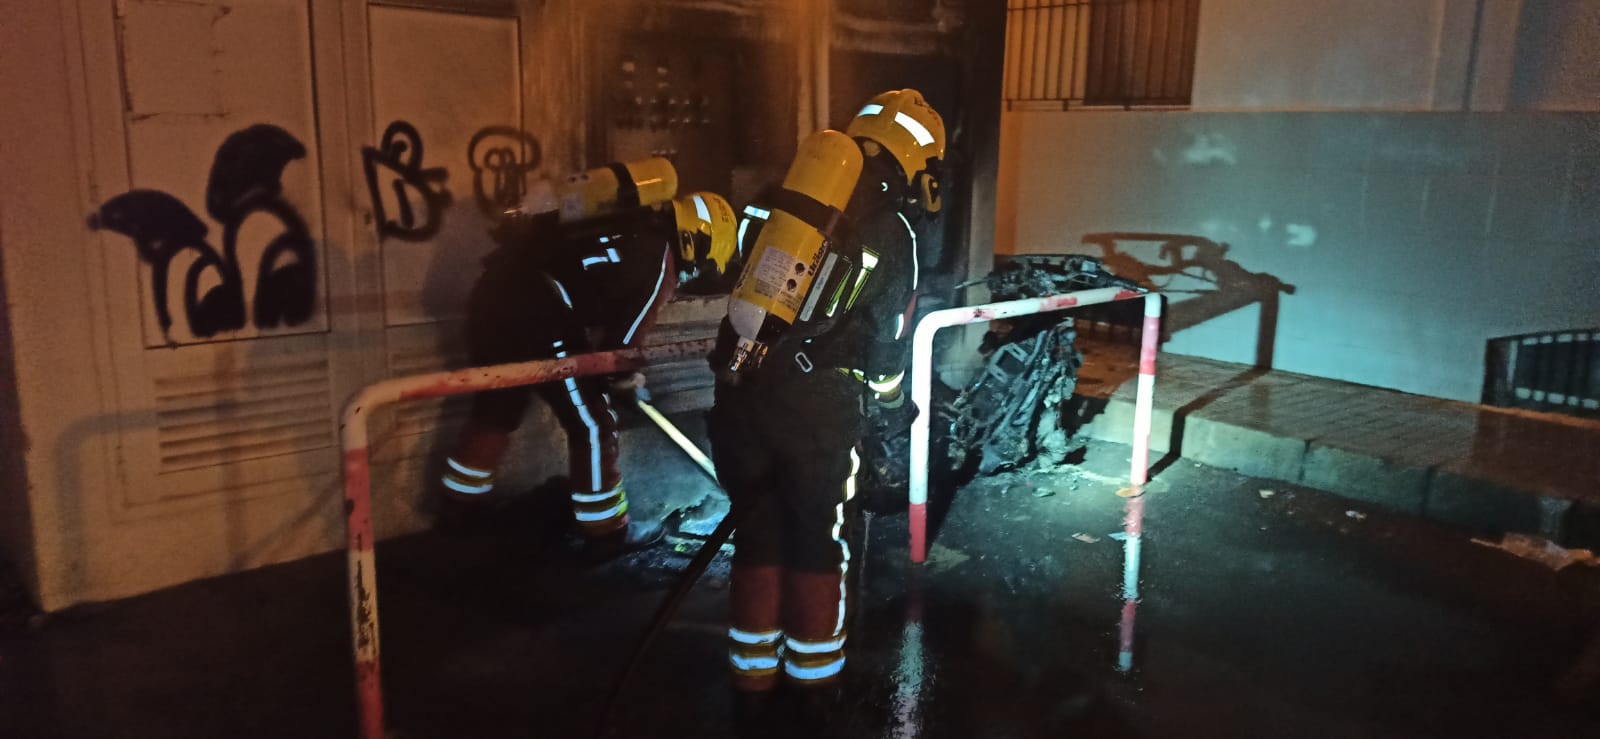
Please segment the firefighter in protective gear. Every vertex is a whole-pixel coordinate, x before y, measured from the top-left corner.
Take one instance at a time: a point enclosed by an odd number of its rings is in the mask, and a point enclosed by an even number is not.
[[[906,340],[917,281],[916,235],[912,223],[937,207],[937,169],[944,150],[944,127],[938,115],[914,89],[881,94],[866,105],[846,130],[863,152],[861,175],[829,238],[839,253],[860,253],[845,290],[822,297],[824,304],[838,294],[841,304],[819,332],[800,323],[771,343],[756,370],[730,372],[741,337],[726,320],[710,362],[719,376],[708,426],[719,479],[740,516],[731,580],[728,654],[741,722],[757,721],[780,678],[801,689],[802,703],[821,702],[845,664],[847,595],[851,553],[847,543],[866,403],[898,404],[906,424],[915,411],[899,391],[906,364]],[[745,243],[753,242],[749,232],[762,226],[762,214],[790,208],[803,212],[818,200],[781,191],[747,211]],[[803,195],[806,182],[792,171],[784,186]],[[748,278],[762,256],[752,252],[745,270]]]
[[[521,215],[517,227],[500,229],[501,246],[485,259],[485,271],[470,292],[466,338],[472,363],[479,366],[555,358],[637,346],[651,327],[657,308],[672,297],[680,270],[715,273],[723,269],[734,250],[736,224],[733,210],[721,196],[702,191],[654,207],[621,198],[621,209],[566,224],[547,211]],[[660,524],[629,521],[627,499],[618,468],[618,419],[612,403],[613,393],[631,391],[627,377],[587,377],[479,393],[473,399],[470,418],[455,450],[447,459],[441,485],[452,500],[480,500],[495,488],[495,474],[535,392],[543,396],[566,433],[568,447],[571,509],[578,531],[603,551],[624,551],[653,543],[663,535]],[[541,197],[530,190],[530,202]]]

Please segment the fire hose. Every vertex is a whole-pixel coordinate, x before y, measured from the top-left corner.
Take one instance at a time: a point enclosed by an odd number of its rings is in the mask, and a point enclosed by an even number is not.
[[[730,509],[692,559],[674,587],[664,598],[631,651],[627,663],[606,700],[595,736],[599,739],[610,735],[611,719],[650,648],[674,616],[684,600],[737,527],[739,518]],[[639,409],[702,469],[713,481],[717,480],[715,468],[710,459],[672,423],[646,400],[636,398],[635,402]]]

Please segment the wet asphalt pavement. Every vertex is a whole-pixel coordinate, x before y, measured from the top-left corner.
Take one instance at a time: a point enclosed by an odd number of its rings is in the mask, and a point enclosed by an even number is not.
[[[1126,474],[1127,447],[1096,444],[1078,466],[979,479],[953,496],[924,568],[907,564],[904,512],[868,515],[861,596],[852,624],[845,688],[831,737],[1561,737],[1600,736],[1600,686],[1591,686],[1588,701],[1558,699],[1553,686],[1600,623],[1600,570],[1576,566],[1557,572],[1472,543],[1460,532],[1351,505],[1331,496],[1179,462],[1160,473],[1144,500],[1143,564],[1130,673],[1117,670],[1123,617],[1123,500],[1114,494]],[[397,737],[584,737],[592,735],[628,650],[697,543],[689,537],[609,565],[586,564],[558,535],[558,507],[526,498],[479,520],[379,546],[379,572],[384,675],[390,728]],[[342,555],[330,555],[54,615],[38,628],[0,632],[0,737],[351,737],[355,726]],[[719,557],[644,662],[622,709],[608,717],[616,737],[719,737],[732,735],[722,634],[728,560]],[[642,510],[662,511],[644,479],[675,480],[675,500],[694,501],[688,461],[624,450],[663,470],[633,470],[629,487]]]

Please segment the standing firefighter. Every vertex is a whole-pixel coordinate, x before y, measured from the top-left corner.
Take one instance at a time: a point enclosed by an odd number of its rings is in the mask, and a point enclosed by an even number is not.
[[[846,584],[851,556],[845,534],[860,460],[856,448],[865,430],[865,405],[875,402],[907,426],[916,411],[899,391],[905,368],[905,337],[917,281],[916,240],[911,221],[939,209],[937,173],[945,145],[943,122],[917,91],[900,89],[875,96],[842,133],[825,130],[803,141],[781,189],[750,210],[747,231],[759,226],[710,361],[719,378],[708,426],[718,474],[740,518],[730,588],[729,662],[734,676],[736,708],[745,731],[759,734],[780,672],[797,691],[803,720],[821,730],[831,693],[845,662]]]
[[[509,213],[497,236],[502,246],[485,259],[485,270],[470,295],[467,339],[472,362],[477,366],[555,358],[638,345],[652,323],[656,309],[672,295],[677,282],[703,272],[721,273],[735,248],[735,216],[727,201],[712,193],[697,193],[674,200],[677,175],[666,159],[651,159],[590,170],[557,184],[536,180],[519,208]],[[618,465],[618,427],[611,394],[631,391],[630,377],[586,377],[478,393],[456,451],[447,459],[442,484],[453,499],[476,499],[493,491],[496,472],[536,390],[548,403],[567,435],[572,515],[586,542],[598,553],[618,553],[655,543],[663,533],[659,523],[631,521]]]

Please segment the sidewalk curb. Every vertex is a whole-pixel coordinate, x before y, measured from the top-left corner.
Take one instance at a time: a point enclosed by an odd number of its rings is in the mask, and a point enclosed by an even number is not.
[[[1453,465],[1390,458],[1374,452],[1348,449],[1307,438],[1250,427],[1210,416],[1205,408],[1181,415],[1181,409],[1165,408],[1158,402],[1154,409],[1150,446],[1154,464],[1171,453],[1175,444],[1183,459],[1251,476],[1323,490],[1357,502],[1428,519],[1479,534],[1498,534],[1510,531],[1536,533],[1563,544],[1574,500],[1531,486],[1520,486]],[[1079,431],[1092,439],[1128,444],[1133,432],[1134,402],[1115,396],[1104,401],[1106,407]]]

